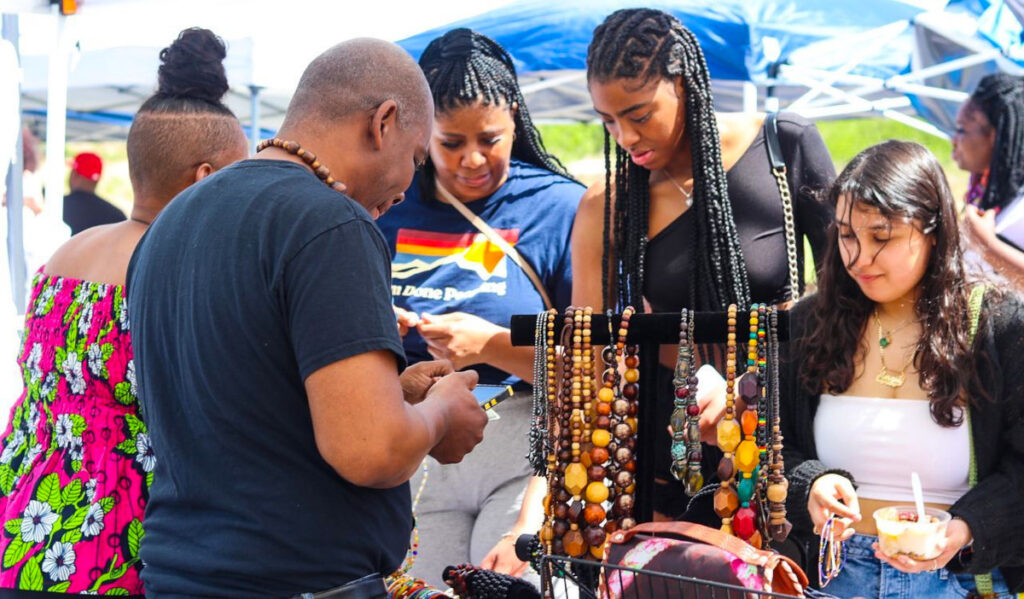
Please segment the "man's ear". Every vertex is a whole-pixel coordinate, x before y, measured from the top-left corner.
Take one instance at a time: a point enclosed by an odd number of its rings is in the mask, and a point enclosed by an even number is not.
[[[397,131],[397,115],[398,105],[394,100],[390,99],[381,103],[374,111],[371,119],[370,138],[374,150],[379,151],[383,149],[384,142],[384,138],[393,134]]]
[[[217,170],[208,162],[204,162],[197,166],[194,175],[194,182],[198,182],[207,176],[208,176]]]

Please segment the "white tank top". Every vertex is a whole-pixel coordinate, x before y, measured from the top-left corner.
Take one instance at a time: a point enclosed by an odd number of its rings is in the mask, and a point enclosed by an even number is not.
[[[822,394],[814,422],[814,435],[818,457],[827,467],[846,470],[852,474],[858,486],[858,497],[913,504],[910,473],[915,470],[921,478],[925,501],[941,504],[954,504],[968,489],[969,453],[969,439],[967,425],[952,428],[940,427],[931,417],[928,401]]]

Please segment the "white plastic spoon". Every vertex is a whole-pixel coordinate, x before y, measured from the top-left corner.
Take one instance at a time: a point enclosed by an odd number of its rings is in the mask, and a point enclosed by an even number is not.
[[[912,472],[911,477],[912,489],[914,497],[916,508],[918,515],[918,522],[922,523],[927,522],[925,508],[923,498],[923,492],[919,476],[917,472]]]

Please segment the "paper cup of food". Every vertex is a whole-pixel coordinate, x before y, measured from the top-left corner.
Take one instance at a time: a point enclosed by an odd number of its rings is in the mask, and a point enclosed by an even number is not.
[[[915,506],[891,506],[878,509],[873,513],[879,540],[879,546],[882,553],[888,556],[906,555],[917,560],[931,560],[941,554],[941,541],[946,537],[946,529],[951,516],[947,511],[931,508],[925,508],[926,521],[920,522]]]

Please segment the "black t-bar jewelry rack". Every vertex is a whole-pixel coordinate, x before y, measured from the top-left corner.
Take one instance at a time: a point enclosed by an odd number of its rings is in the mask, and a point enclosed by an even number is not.
[[[659,345],[678,345],[680,313],[640,313],[631,316],[626,343],[639,345],[640,362],[638,430],[636,487],[634,514],[638,522],[649,522],[653,517],[654,473],[653,466],[655,454],[654,443],[646,441],[655,437],[654,416],[656,412]],[[727,340],[727,312],[698,312],[695,317],[694,340],[695,344],[725,344]],[[512,346],[533,346],[537,315],[513,315],[510,326]],[[609,333],[606,315],[594,312],[591,323],[592,341],[596,346],[609,343]],[[744,356],[747,336],[747,307],[739,307],[737,318],[737,342],[742,344]],[[789,340],[789,313],[783,310],[779,312],[778,338],[781,343]],[[617,332],[620,316],[614,314],[612,330]],[[663,401],[673,401],[670,396]],[[744,369],[738,364],[737,371]]]

